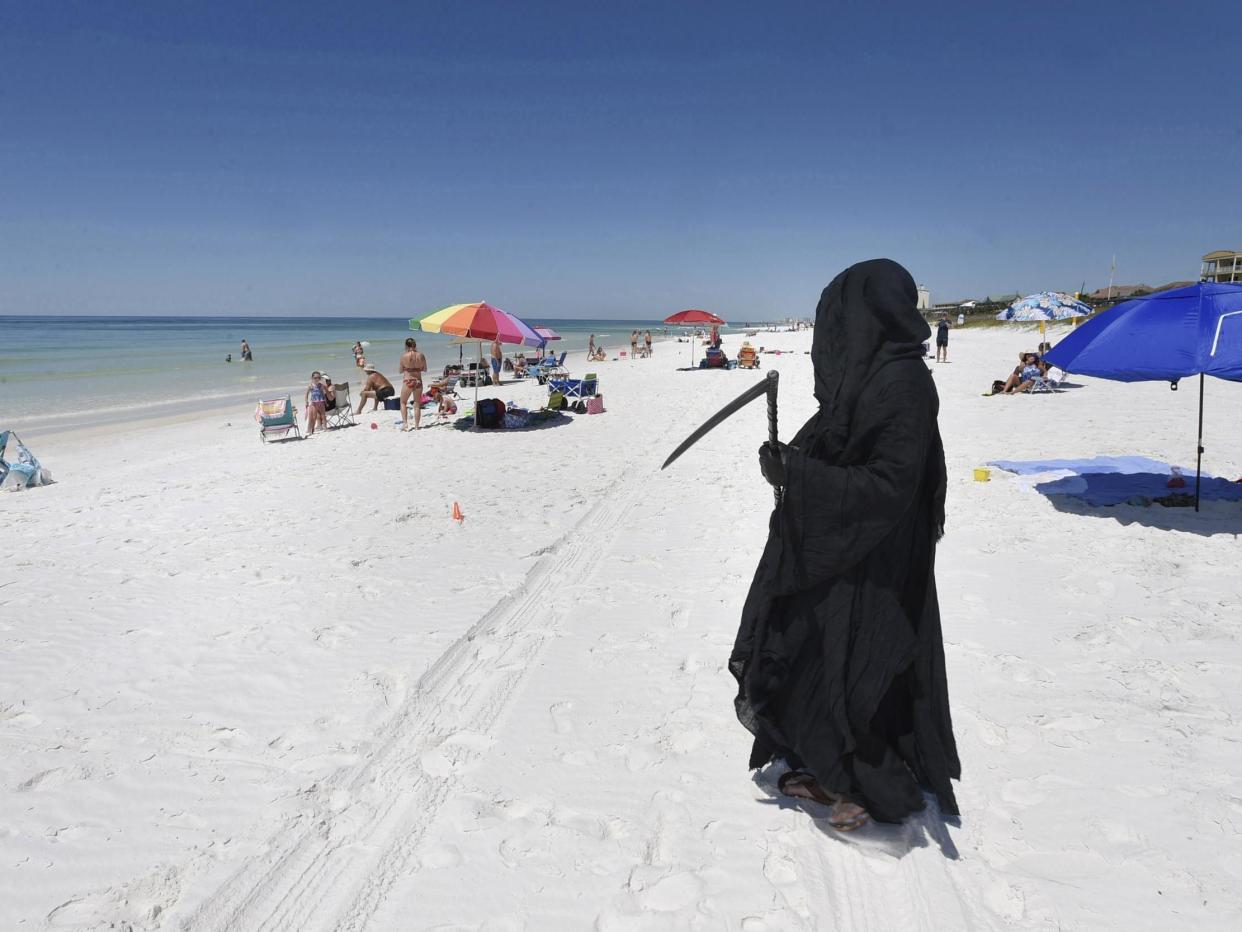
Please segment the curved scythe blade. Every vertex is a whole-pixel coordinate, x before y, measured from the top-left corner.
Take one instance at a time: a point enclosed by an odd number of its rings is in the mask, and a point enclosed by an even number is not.
[[[771,369],[764,379],[748,389],[710,418],[681,443],[669,456],[660,468],[663,469],[672,463],[694,444],[718,425],[755,399],[766,396],[768,400],[768,409],[771,440],[775,441],[776,405],[779,373]]]

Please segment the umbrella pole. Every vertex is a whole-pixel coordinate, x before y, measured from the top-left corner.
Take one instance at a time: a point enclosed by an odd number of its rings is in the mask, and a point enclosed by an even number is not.
[[[477,429],[478,426],[478,394],[479,382],[481,378],[482,362],[483,358],[481,349],[482,343],[477,343],[478,349],[478,368],[476,371],[474,382],[474,424]]]
[[[1203,443],[1204,386],[1204,374],[1200,372],[1198,426],[1197,456],[1195,502],[1195,509],[1197,513],[1200,509],[1201,463],[1204,450]]]

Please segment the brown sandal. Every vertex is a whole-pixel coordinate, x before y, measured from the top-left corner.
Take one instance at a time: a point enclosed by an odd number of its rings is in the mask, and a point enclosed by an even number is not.
[[[819,784],[813,775],[805,771],[791,770],[782,775],[778,780],[778,789],[785,795],[795,798],[810,800],[830,807],[828,822],[831,827],[842,832],[854,831],[869,822],[869,815],[864,807],[849,798],[830,793]]]

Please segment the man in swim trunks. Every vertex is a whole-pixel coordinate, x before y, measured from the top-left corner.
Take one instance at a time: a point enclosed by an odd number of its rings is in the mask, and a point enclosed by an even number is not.
[[[389,380],[377,371],[374,365],[366,364],[363,370],[367,375],[360,392],[360,399],[356,414],[361,414],[366,401],[370,398],[373,402],[373,411],[377,410],[381,402],[395,395],[395,389]]]
[[[501,385],[501,380],[500,376],[503,360],[503,353],[499,339],[493,339],[490,352],[491,356],[492,380],[495,385]]]
[[[403,431],[409,429],[408,423],[409,403],[413,397],[415,417],[414,430],[419,430],[421,416],[422,394],[422,376],[427,367],[425,356],[417,350],[416,340],[408,337],[405,341],[406,350],[400,358],[399,365],[402,377],[401,401],[402,427]]]
[[[242,361],[252,361],[252,352],[248,343],[244,338],[241,342],[241,349],[240,353]]]

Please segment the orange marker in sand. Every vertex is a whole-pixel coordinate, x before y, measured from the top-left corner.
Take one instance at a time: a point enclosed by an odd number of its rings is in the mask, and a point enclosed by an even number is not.
[[[454,500],[452,511],[452,518],[456,521],[460,523],[464,521],[464,516],[458,503]]]

